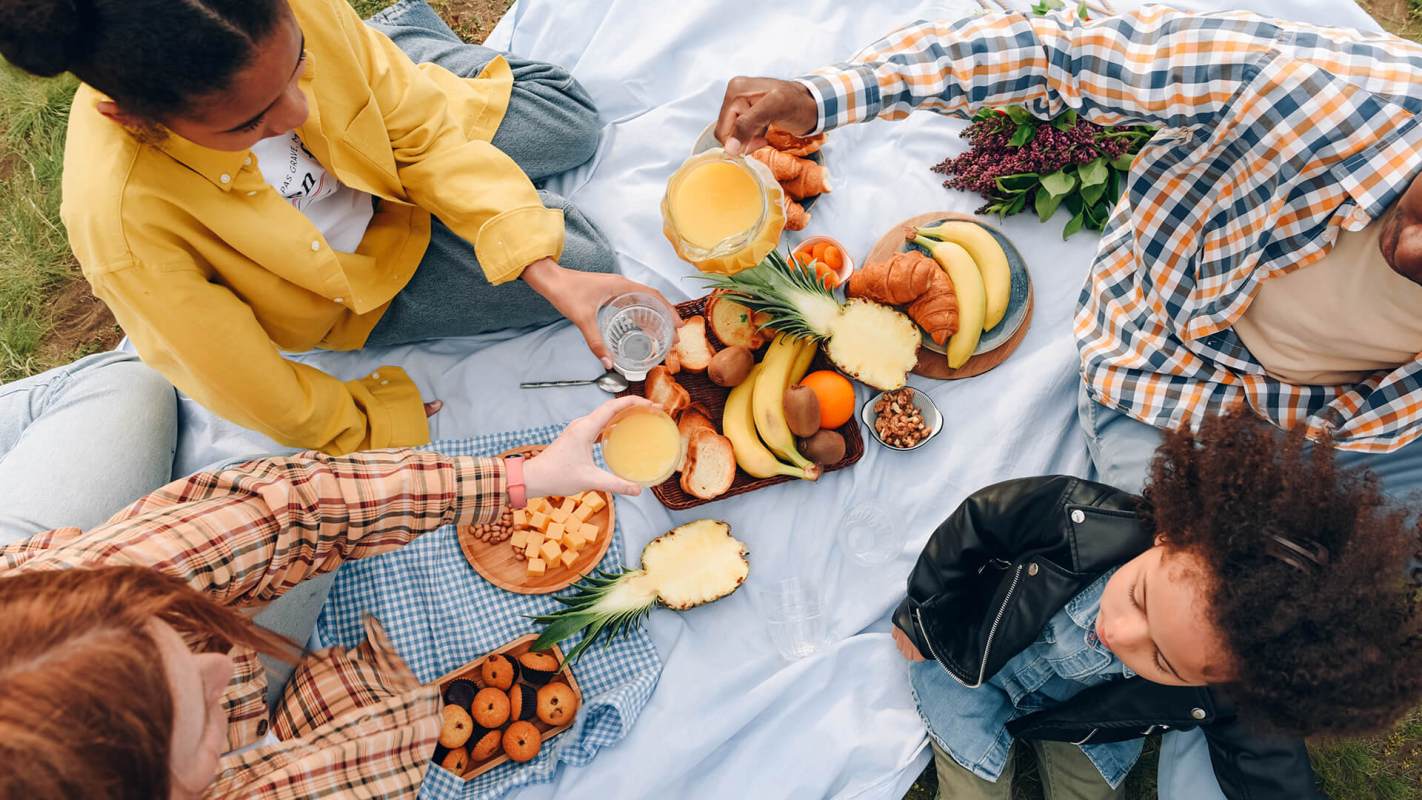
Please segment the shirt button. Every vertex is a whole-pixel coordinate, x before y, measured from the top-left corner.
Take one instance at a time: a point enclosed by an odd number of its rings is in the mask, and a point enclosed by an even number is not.
[[[1039,567],[1037,563],[1034,562],[1029,564],[1027,571],[1029,576],[1036,576],[1039,571]]]
[[[311,246],[311,250],[314,252],[321,250],[321,245],[319,241],[312,241]]]
[[[257,195],[257,191],[250,191],[246,193],[248,197],[253,197]]]
[[[372,380],[379,380],[381,376],[379,372],[375,372],[370,375]]]
[[[1191,717],[1197,720],[1203,720],[1206,718],[1207,714],[1204,709],[1196,707],[1191,710]]]
[[[389,385],[390,381],[388,380],[382,380],[381,382],[380,380],[380,385],[384,386]]]
[[[1073,523],[1079,524],[1085,522],[1085,514],[1080,509],[1071,511],[1070,518]]]
[[[251,166],[252,162],[252,161],[251,157],[246,157],[243,162],[244,166]]]
[[[267,719],[263,718],[258,722],[257,729],[257,736],[265,736],[269,728],[269,723]]]
[[[231,180],[231,176],[227,174],[222,174],[219,179],[222,184],[230,184]]]
[[[337,297],[333,299],[333,301],[338,304],[343,304],[344,300],[345,299],[341,297]]]

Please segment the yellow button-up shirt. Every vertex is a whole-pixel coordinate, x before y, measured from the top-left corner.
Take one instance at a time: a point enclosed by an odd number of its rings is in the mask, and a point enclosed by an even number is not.
[[[513,160],[490,143],[507,110],[513,79],[507,63],[498,57],[475,79],[463,79],[433,64],[416,65],[385,36],[365,25],[344,0],[291,0],[291,7],[306,37],[307,67],[301,82],[311,114],[298,133],[305,146],[340,183],[378,197],[374,217],[356,253],[336,253],[308,219],[265,183],[253,153],[208,150],[171,133],[150,145],[96,111],[101,95],[86,85],[76,95],[68,129],[62,213],[74,251],[96,295],[109,306],[145,361],[205,407],[288,445],[339,453],[426,443],[430,437],[418,390],[402,369],[388,366],[360,380],[346,381],[284,358],[281,351],[360,348],[394,296],[408,283],[429,244],[432,213],[473,245],[491,283],[511,281],[533,261],[561,256],[564,229],[561,211],[544,208],[531,182]]]

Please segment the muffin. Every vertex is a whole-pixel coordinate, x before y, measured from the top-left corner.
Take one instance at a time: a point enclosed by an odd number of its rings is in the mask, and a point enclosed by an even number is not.
[[[472,761],[477,762],[487,761],[497,755],[501,748],[502,744],[503,733],[498,730],[490,730],[483,734],[472,746]]]
[[[474,698],[472,709],[473,720],[485,728],[497,728],[502,726],[509,720],[510,704],[508,695],[504,691],[490,687],[479,691]]]
[[[444,688],[444,703],[461,707],[467,711],[471,709],[474,698],[478,690],[472,680],[460,679],[451,682]]]
[[[523,721],[511,723],[503,734],[502,739],[503,749],[514,762],[526,762],[534,758],[541,749],[541,737],[539,731],[531,722]]]
[[[474,723],[469,713],[457,705],[445,705],[442,710],[442,725],[438,741],[440,745],[450,749],[462,747],[470,738],[474,730]]]
[[[537,691],[537,715],[540,720],[551,726],[558,726],[571,722],[575,717],[579,704],[577,695],[567,683],[548,683]]]
[[[467,768],[470,762],[468,751],[463,747],[458,747],[450,750],[446,753],[443,759],[439,762],[441,767],[457,775],[462,775]]]
[[[559,671],[560,664],[557,658],[548,652],[536,652],[530,651],[519,656],[518,661],[523,679],[533,685],[540,686],[548,683]]]
[[[514,661],[503,655],[492,655],[486,658],[481,668],[481,677],[486,687],[506,691],[512,686],[516,679],[518,669]]]
[[[520,683],[513,686],[509,691],[510,711],[510,720],[517,721],[534,719],[536,712],[536,691],[533,687]]]

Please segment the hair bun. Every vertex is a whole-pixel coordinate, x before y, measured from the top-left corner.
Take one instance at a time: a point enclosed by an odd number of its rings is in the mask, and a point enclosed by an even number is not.
[[[39,76],[50,77],[68,71],[83,46],[83,26],[78,7],[79,0],[0,0],[0,53],[16,67]]]

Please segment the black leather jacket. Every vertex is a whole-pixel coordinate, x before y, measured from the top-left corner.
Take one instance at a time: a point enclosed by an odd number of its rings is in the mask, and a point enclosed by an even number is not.
[[[1037,638],[1050,618],[1107,570],[1124,563],[1150,547],[1153,539],[1134,513],[1138,498],[1105,485],[1065,475],[1008,481],[982,490],[969,497],[934,533],[909,578],[907,596],[893,619],[926,657],[933,658],[957,680],[969,687],[977,687]],[[1208,739],[1215,772],[1224,793],[1230,800],[1303,800],[1326,797],[1318,790],[1303,741],[1265,737],[1245,729],[1222,691],[1200,687],[1169,687],[1134,678],[1087,689],[1066,703],[1016,719],[1008,727],[1014,737],[1079,743],[1119,741],[1171,729],[1202,728]]]

